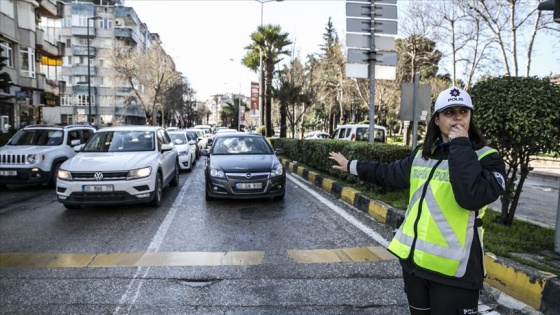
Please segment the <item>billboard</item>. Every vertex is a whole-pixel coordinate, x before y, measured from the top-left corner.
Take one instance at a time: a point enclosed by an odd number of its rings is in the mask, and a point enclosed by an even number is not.
[[[250,105],[250,116],[256,117],[260,117],[259,104],[259,94],[260,87],[258,82],[251,82],[251,86]]]

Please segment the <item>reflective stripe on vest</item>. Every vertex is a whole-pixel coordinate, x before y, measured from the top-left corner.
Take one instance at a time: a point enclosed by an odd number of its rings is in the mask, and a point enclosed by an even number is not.
[[[420,150],[414,158],[410,176],[410,187],[411,191],[409,205],[403,222],[397,231],[388,248],[392,252],[402,259],[407,259],[412,254],[412,258],[415,264],[423,268],[450,276],[460,277],[465,274],[474,232],[476,211],[469,211],[459,206],[455,200],[451,185],[449,181],[449,168],[447,159],[436,165],[440,161],[432,159],[423,160]],[[479,160],[485,156],[496,151],[488,146],[476,151]],[[483,229],[479,227],[480,244],[482,245]],[[479,218],[483,217],[486,206],[479,210]]]

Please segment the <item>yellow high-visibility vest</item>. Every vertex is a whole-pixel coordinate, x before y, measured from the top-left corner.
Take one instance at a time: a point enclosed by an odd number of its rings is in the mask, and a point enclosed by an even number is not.
[[[455,200],[451,184],[449,180],[449,168],[447,159],[441,161],[432,159],[424,160],[421,155],[422,151],[418,151],[411,168],[410,181],[410,194],[409,205],[403,222],[389,245],[388,250],[402,259],[407,259],[412,254],[411,258],[417,266],[449,276],[462,277],[465,273],[474,234],[476,214],[481,219],[487,207],[487,205],[478,211],[472,211],[462,208]],[[484,156],[497,151],[488,147],[484,147],[476,151],[479,162]],[[483,231],[482,227],[478,227],[478,235],[482,248]]]

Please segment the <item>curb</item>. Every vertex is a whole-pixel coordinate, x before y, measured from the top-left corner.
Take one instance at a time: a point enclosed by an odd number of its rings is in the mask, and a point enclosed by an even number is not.
[[[545,314],[560,314],[560,279],[551,273],[544,272],[532,267],[526,266],[509,259],[497,256],[488,252],[484,254],[487,273],[485,283]],[[403,222],[405,210],[394,208],[380,201],[371,198],[359,191],[334,180],[326,178],[319,173],[308,170],[291,161],[278,157],[288,172],[297,174],[302,178],[369,215],[385,225],[395,229]]]

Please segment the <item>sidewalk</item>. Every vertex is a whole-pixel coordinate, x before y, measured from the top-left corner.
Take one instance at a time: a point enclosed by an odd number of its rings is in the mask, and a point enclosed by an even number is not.
[[[485,262],[488,274],[486,278],[485,283],[514,298],[547,315],[560,315],[560,278],[554,274],[541,271],[535,268],[521,264],[508,258],[499,257],[487,251],[485,255]],[[404,217],[404,210],[394,208],[380,201],[372,199],[359,191],[324,177],[320,174],[306,169],[291,161],[280,158],[281,163],[285,166],[287,172],[295,173],[312,184],[319,187],[371,216],[380,222],[394,229],[398,228]],[[552,179],[560,179],[560,159],[545,159],[534,161],[530,165],[535,168],[528,176],[540,176]],[[557,261],[560,269],[560,255],[552,254],[542,258]]]
[[[560,159],[548,158],[538,158],[528,163],[533,169],[529,174],[529,176],[539,177],[544,178],[551,179],[560,180]]]

